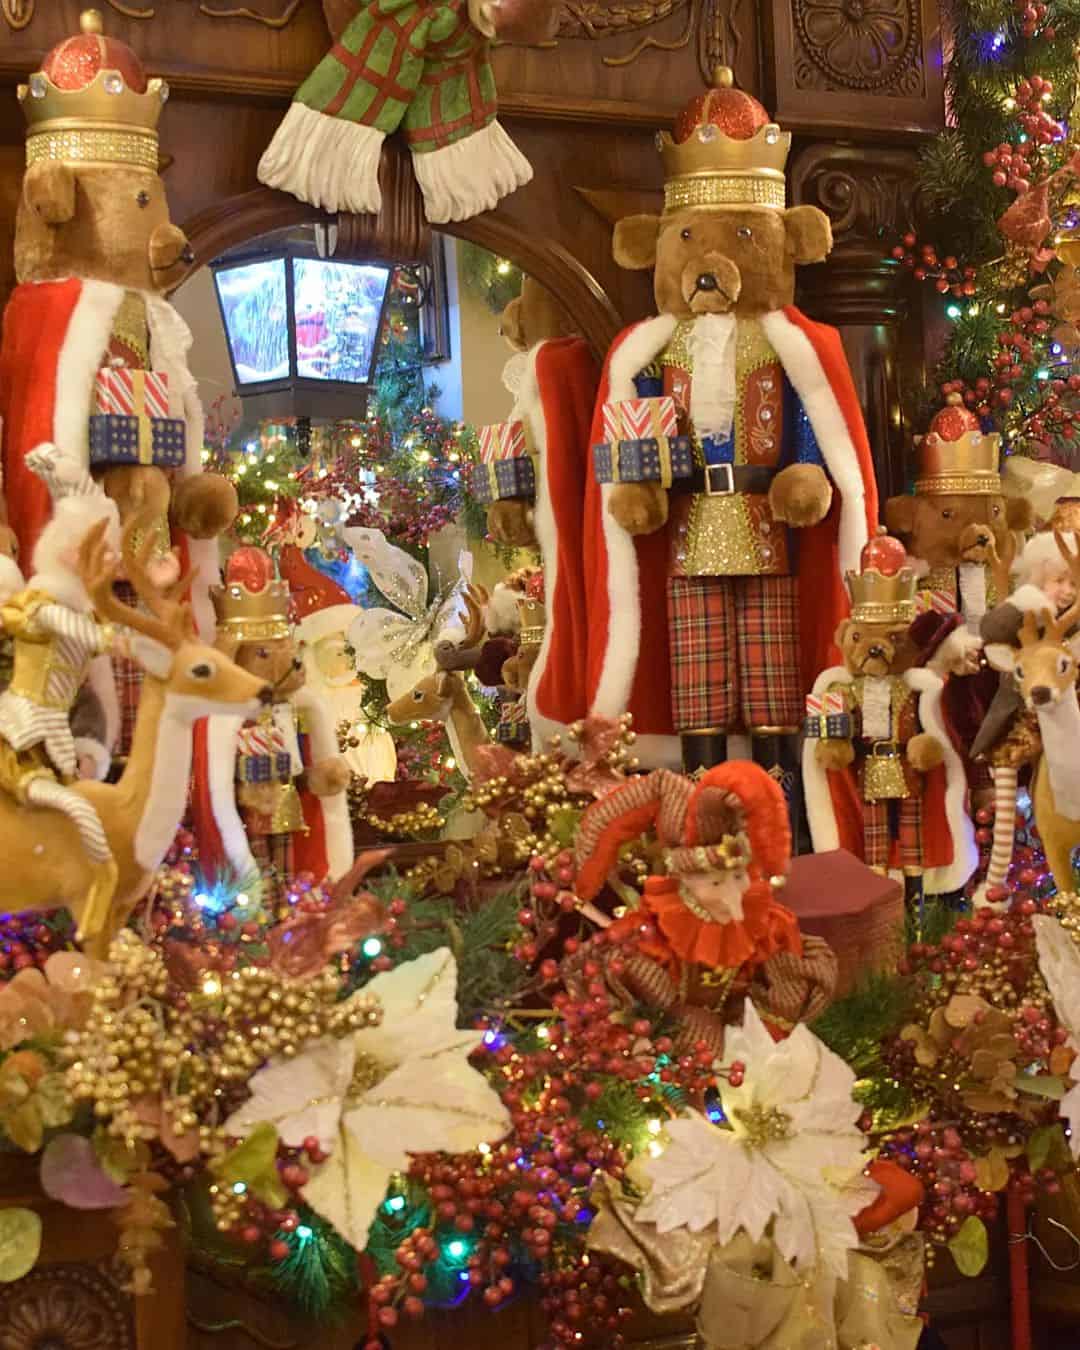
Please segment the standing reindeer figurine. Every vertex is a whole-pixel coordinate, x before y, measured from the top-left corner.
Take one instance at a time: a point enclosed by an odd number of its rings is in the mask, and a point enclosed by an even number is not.
[[[20,804],[9,794],[0,791],[0,855],[0,906],[10,910],[42,910],[67,906],[79,924],[86,950],[101,956],[135,904],[146,893],[180,823],[186,802],[194,723],[201,717],[228,711],[250,716],[272,696],[268,684],[246,673],[219,652],[196,639],[190,605],[178,601],[192,580],[186,575],[164,592],[154,589],[147,572],[155,537],[143,517],[128,522],[123,545],[124,568],[144,608],[126,607],[113,593],[117,564],[108,547],[104,520],[87,535],[80,549],[80,569],[98,618],[121,625],[136,636],[131,649],[145,672],[130,758],[117,785],[81,780],[70,787],[96,811],[118,871],[111,907],[88,924],[85,912],[92,892],[93,866],[74,822],[61,812]],[[141,532],[143,543],[137,550],[133,542]]]
[[[1037,764],[1032,789],[1035,820],[1059,893],[1076,890],[1072,864],[1072,851],[1080,841],[1080,705],[1077,698],[1078,658],[1065,638],[1080,618],[1080,598],[1064,613],[1055,617],[1050,610],[1026,613],[1019,634],[1019,648],[1001,644],[990,644],[984,649],[989,663],[1004,674],[1011,674],[1026,708],[1037,716],[1042,743],[1042,755]],[[1054,537],[1075,583],[1080,587],[1080,548],[1074,551],[1059,532]]]

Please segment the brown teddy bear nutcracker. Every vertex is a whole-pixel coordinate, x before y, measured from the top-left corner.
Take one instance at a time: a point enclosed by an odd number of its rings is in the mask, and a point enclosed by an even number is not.
[[[589,431],[599,374],[588,344],[574,333],[572,322],[548,291],[529,277],[524,277],[521,295],[509,303],[501,319],[502,334],[516,353],[506,364],[502,380],[515,399],[508,421],[481,430],[481,443],[489,457],[473,469],[472,488],[487,505],[490,534],[503,543],[516,548],[539,546],[547,583],[547,631],[543,652],[556,640],[567,659],[556,667],[543,660],[533,665],[536,676],[526,697],[529,721],[539,743],[588,712],[583,702],[587,632],[584,583],[580,557],[588,463]],[[536,704],[559,706],[558,726],[548,722]],[[558,454],[547,453],[552,443],[561,447]]]
[[[881,534],[864,548],[859,571],[846,577],[852,600],[850,617],[841,624],[835,639],[843,654],[843,665],[822,672],[807,700],[803,757],[803,782],[812,843],[816,853],[843,847],[880,872],[903,869],[910,899],[921,895],[924,883],[931,894],[943,894],[961,889],[978,863],[973,828],[966,810],[966,786],[963,765],[946,732],[941,706],[944,678],[929,666],[908,668],[908,631],[915,618],[917,577],[900,542]]]
[[[982,617],[1008,594],[1009,571],[1016,553],[1016,532],[1029,530],[1033,520],[1032,504],[1024,497],[1004,497],[999,469],[999,438],[997,434],[983,434],[978,417],[963,405],[960,394],[950,394],[946,406],[935,414],[927,433],[917,445],[918,469],[914,495],[891,497],[885,504],[885,526],[905,545],[920,576],[919,590],[950,595],[970,630],[977,633]]]
[[[239,878],[273,866],[280,881],[306,871],[317,881],[341,879],[353,864],[354,853],[345,792],[351,774],[340,753],[332,715],[316,700],[306,697],[304,665],[290,620],[288,584],[275,577],[271,558],[261,549],[245,546],[234,553],[227,562],[224,585],[212,593],[218,616],[217,645],[242,668],[266,680],[273,691],[273,701],[256,723],[223,716],[210,718],[197,729],[193,775],[192,816],[203,871],[209,878],[227,864]]]
[[[791,840],[783,791],[761,766],[735,761],[708,770],[697,782],[664,769],[636,778],[606,794],[585,812],[577,838],[575,893],[589,903],[602,892],[624,845],[654,827],[664,850],[665,874],[647,878],[641,904],[606,929],[604,942],[581,949],[585,962],[599,961],[614,992],[630,1005],[642,1002],[665,1009],[677,1019],[679,1048],[686,1051],[702,1039],[716,1055],[722,1054],[725,1024],[741,1020],[743,1001],[749,995],[777,1037],[790,1033],[796,1021],[815,1018],[829,1002],[838,975],[835,955],[822,939],[801,934],[795,915],[777,900],[790,864]],[[578,967],[573,957],[566,973],[574,981]]]
[[[809,321],[792,306],[796,264],[822,262],[832,247],[828,217],[811,205],[785,209],[784,167],[791,142],[754,98],[733,88],[730,70],[720,69],[710,91],[693,99],[660,144],[666,178],[663,215],[626,217],[615,229],[614,252],[621,266],[653,270],[658,315],[620,334],[608,355],[593,425],[595,479],[587,484],[580,558],[587,605],[584,702],[589,712],[610,717],[632,712],[642,764],[695,768],[736,756],[727,736],[751,734],[756,758],[787,779],[796,774],[795,748],[805,692],[830,653],[833,632],[848,607],[838,563],[853,568],[876,520],[877,496],[860,406],[837,331]],[[557,627],[539,665],[537,711],[548,727],[564,724],[582,655],[568,648]],[[548,441],[549,473],[575,449]]]
[[[193,259],[186,237],[171,223],[159,168],[157,125],[168,91],[162,79],[149,80],[131,48],[102,34],[101,14],[89,9],[82,14],[80,34],[59,44],[18,92],[28,124],[27,164],[16,222],[15,263],[18,282],[5,311],[0,356],[0,415],[3,419],[3,464],[9,519],[26,558],[51,511],[47,492],[25,463],[40,443],[51,442],[92,469],[125,519],[156,507],[160,581],[174,580],[180,569],[169,548],[175,542],[199,574],[192,600],[200,631],[209,638],[215,621],[207,590],[218,577],[216,537],[235,518],[236,491],[224,477],[201,472],[203,417],[194,380],[186,362],[192,335],[164,295]]]

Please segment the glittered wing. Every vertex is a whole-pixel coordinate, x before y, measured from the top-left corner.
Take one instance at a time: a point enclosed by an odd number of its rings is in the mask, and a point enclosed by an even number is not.
[[[414,620],[420,620],[428,606],[428,576],[424,565],[402,549],[390,543],[381,531],[364,527],[348,527],[343,530],[343,537],[358,559],[367,568],[376,587],[387,600]]]
[[[362,611],[350,625],[348,637],[355,654],[356,667],[359,672],[372,679],[388,680],[392,673],[404,662],[410,663],[418,636],[416,622],[386,609],[375,608]]]
[[[1037,915],[1033,917],[1040,970],[1049,990],[1058,1017],[1068,1030],[1075,1048],[1080,1048],[1080,953],[1059,921],[1046,915]]]

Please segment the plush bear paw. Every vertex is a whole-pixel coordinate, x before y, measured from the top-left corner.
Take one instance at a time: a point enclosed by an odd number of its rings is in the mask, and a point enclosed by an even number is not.
[[[810,464],[793,464],[783,469],[774,478],[769,491],[769,505],[775,520],[798,529],[818,524],[827,514],[832,501],[832,489],[821,466]]]
[[[941,742],[931,734],[923,732],[917,735],[908,742],[906,754],[909,762],[917,772],[927,772],[937,767],[943,762],[944,752]]]
[[[827,770],[841,770],[850,766],[854,759],[854,748],[851,741],[837,738],[821,738],[815,746],[815,757],[819,766]]]
[[[653,533],[666,523],[668,515],[668,493],[657,483],[642,482],[620,484],[614,487],[608,503],[608,510],[617,523],[631,535],[641,535]]]
[[[213,539],[231,526],[239,510],[238,496],[234,485],[221,475],[214,473],[200,473],[177,481],[172,489],[171,514],[173,523],[184,533],[195,539]]]
[[[275,783],[261,783],[259,784],[242,784],[237,787],[236,800],[241,807],[258,815],[272,816],[275,809],[277,793]]]
[[[493,538],[501,544],[515,548],[531,548],[537,543],[533,523],[533,510],[530,503],[519,497],[493,502],[488,509],[488,529]]]
[[[345,790],[350,780],[350,771],[343,757],[331,757],[312,765],[307,771],[307,785],[317,797],[327,797],[335,795]]]

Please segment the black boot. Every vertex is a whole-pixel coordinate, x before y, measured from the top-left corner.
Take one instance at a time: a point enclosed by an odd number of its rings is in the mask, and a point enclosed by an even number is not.
[[[767,771],[780,784],[787,802],[792,840],[792,850],[794,855],[812,851],[806,820],[799,759],[799,737],[795,731],[753,732],[752,743],[753,760]]]
[[[681,743],[683,767],[684,772],[689,775],[699,770],[708,769],[726,761],[727,755],[727,733],[711,729],[704,731],[681,732]]]

